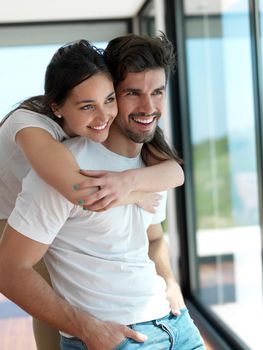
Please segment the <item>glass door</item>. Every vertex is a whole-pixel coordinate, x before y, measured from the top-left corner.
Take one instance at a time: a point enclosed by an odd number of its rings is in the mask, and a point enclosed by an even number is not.
[[[194,229],[189,238],[194,244],[191,260],[191,287],[192,293],[206,309],[216,316],[233,335],[254,350],[263,348],[262,326],[263,322],[262,285],[262,249],[259,207],[258,168],[256,142],[254,91],[252,63],[249,1],[241,0],[199,1],[183,0],[187,87],[190,133],[192,172],[185,175],[192,177],[193,191],[192,196],[194,211]]]

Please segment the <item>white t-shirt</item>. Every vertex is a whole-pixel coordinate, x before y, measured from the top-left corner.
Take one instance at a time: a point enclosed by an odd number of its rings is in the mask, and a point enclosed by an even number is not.
[[[7,219],[14,207],[16,198],[22,187],[21,183],[23,179],[27,174],[31,168],[22,151],[15,141],[16,135],[22,129],[29,127],[36,127],[44,129],[50,133],[54,138],[60,141],[68,137],[57,123],[50,118],[44,115],[23,109],[19,109],[14,112],[4,123],[0,128],[0,219]]]
[[[15,209],[10,216],[8,221],[11,226],[19,232],[32,239],[50,245],[49,249],[45,256],[45,261],[49,271],[54,289],[71,304],[102,320],[110,320],[126,324],[130,324],[147,321],[162,317],[170,311],[165,291],[166,287],[164,280],[156,272],[154,263],[148,258],[148,240],[146,231],[150,224],[161,223],[165,217],[166,193],[162,193],[163,198],[157,212],[153,215],[134,205],[119,206],[106,211],[97,213],[83,210],[80,206],[75,206],[37,176],[32,170],[23,182],[23,192],[19,194]],[[76,158],[80,168],[114,170],[119,171],[144,166],[141,157],[127,158],[111,152],[102,145],[82,137],[78,137],[65,142]]]

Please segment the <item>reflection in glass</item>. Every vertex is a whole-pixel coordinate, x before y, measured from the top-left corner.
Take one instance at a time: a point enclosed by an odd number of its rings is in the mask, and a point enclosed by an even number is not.
[[[197,268],[198,274],[195,289],[196,296],[212,311],[244,342],[254,349],[263,349],[263,338],[261,329],[263,322],[262,295],[262,270],[258,199],[256,150],[253,95],[248,1],[189,1],[184,2],[185,18],[187,70],[189,93],[189,102],[193,164],[193,173],[196,216]],[[258,310],[253,315],[253,327],[248,327],[244,317],[251,310]]]
[[[1,97],[0,114],[0,120],[18,103],[23,100],[34,95],[43,94],[44,88],[44,76],[46,67],[55,51],[60,45],[33,45],[30,46],[0,47],[0,74],[1,78],[0,93]]]
[[[153,36],[155,35],[156,28],[155,27],[155,14],[154,1],[150,0],[152,1],[149,1],[141,13],[140,12],[139,19],[140,35],[144,35]]]

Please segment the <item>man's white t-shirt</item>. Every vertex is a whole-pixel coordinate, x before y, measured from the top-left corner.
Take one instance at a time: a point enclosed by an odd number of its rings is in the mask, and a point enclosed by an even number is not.
[[[15,208],[8,221],[11,226],[19,232],[32,239],[50,245],[45,257],[45,261],[51,276],[52,284],[57,293],[76,307],[102,320],[110,320],[125,324],[130,324],[147,321],[162,317],[170,311],[165,291],[166,287],[164,280],[156,273],[155,266],[148,256],[148,246],[147,229],[149,225],[162,222],[165,217],[165,211],[166,197],[164,193],[159,207],[154,215],[147,212],[135,205],[128,205],[116,207],[100,213],[86,211],[71,203],[31,171],[23,183],[23,191],[19,196]],[[127,158],[111,152],[102,145],[82,137],[78,137],[64,142],[75,156],[80,168],[97,170],[99,169],[119,171],[144,166],[141,157]]]
[[[17,144],[15,139],[18,132],[24,128],[33,127],[41,128],[50,133],[53,137],[59,141],[68,138],[68,137],[60,126],[50,118],[44,115],[23,109],[19,109],[12,113],[0,128],[0,219],[7,219],[14,207],[18,193],[21,191],[23,178],[27,175],[31,167],[20,148]]]

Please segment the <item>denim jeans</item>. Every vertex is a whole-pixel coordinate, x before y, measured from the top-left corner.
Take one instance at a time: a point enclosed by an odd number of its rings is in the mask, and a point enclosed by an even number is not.
[[[205,348],[203,341],[197,328],[190,317],[187,309],[181,309],[181,315],[177,316],[170,314],[160,319],[152,321],[130,325],[131,328],[148,336],[148,338],[144,343],[140,343],[128,338],[125,339],[112,350],[191,350],[204,350]],[[69,338],[61,337],[61,349],[64,350],[89,350],[82,341],[76,338]]]

